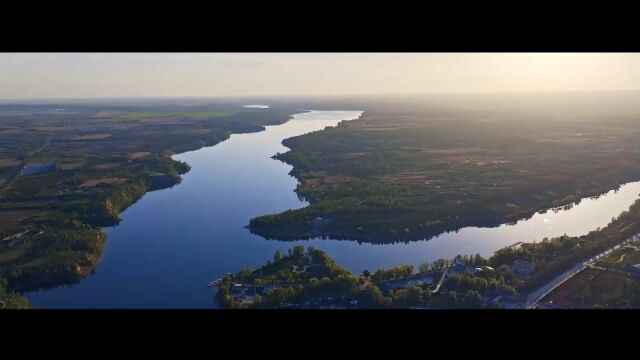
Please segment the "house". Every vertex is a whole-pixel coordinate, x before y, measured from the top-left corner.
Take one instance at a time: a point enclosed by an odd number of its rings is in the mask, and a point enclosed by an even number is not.
[[[518,275],[527,276],[528,276],[532,275],[535,271],[535,264],[531,262],[524,260],[519,259],[514,261],[512,267],[512,272]]]
[[[473,269],[473,273],[476,274],[485,271],[492,271],[495,269],[489,266],[478,266],[480,267],[476,267]]]

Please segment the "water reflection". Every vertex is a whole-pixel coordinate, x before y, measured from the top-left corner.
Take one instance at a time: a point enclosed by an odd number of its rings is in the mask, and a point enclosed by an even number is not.
[[[608,224],[612,217],[629,208],[640,192],[640,182],[627,184],[597,198],[585,199],[575,205],[538,213],[528,219],[492,228],[466,228],[442,234],[427,241],[378,245],[346,241],[313,239],[294,242],[270,241],[252,234],[244,227],[252,217],[307,205],[294,192],[297,180],[288,175],[291,167],[270,157],[276,153],[288,150],[280,143],[283,139],[336,125],[339,121],[357,118],[362,112],[346,111],[313,111],[296,115],[294,119],[282,125],[267,127],[265,132],[232,135],[230,139],[215,146],[177,155],[176,159],[189,163],[192,167],[178,186],[150,193],[123,213],[121,225],[106,229],[109,235],[103,257],[94,274],[76,285],[27,294],[34,307],[38,308],[211,308],[214,289],[206,288],[207,283],[227,272],[260,265],[271,258],[276,249],[283,251],[296,244],[311,245],[324,250],[353,272],[408,263],[417,264],[443,257],[479,253],[487,257],[497,249],[520,241],[528,242],[564,234],[581,235]]]

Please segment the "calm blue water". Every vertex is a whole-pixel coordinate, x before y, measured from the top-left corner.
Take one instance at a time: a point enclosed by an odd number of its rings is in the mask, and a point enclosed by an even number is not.
[[[640,182],[628,184],[597,199],[585,199],[569,210],[549,211],[513,225],[504,225],[494,228],[466,228],[456,232],[446,233],[428,241],[383,245],[359,244],[351,241],[319,240],[284,242],[263,239],[244,228],[252,217],[306,206],[293,191],[298,182],[288,174],[292,167],[269,157],[288,150],[280,143],[283,139],[336,125],[339,121],[357,118],[361,112],[345,111],[314,111],[296,115],[294,119],[282,125],[268,127],[261,133],[232,135],[230,139],[215,146],[177,155],[176,159],[188,162],[193,169],[183,176],[183,182],[172,188],[149,193],[123,213],[121,225],[105,229],[109,235],[103,256],[94,274],[73,286],[52,289],[26,294],[34,308],[214,308],[213,298],[216,290],[204,286],[227,272],[234,272],[243,267],[256,267],[271,258],[276,249],[284,251],[297,244],[311,245],[326,251],[340,263],[354,272],[407,263],[417,264],[443,257],[450,258],[460,253],[490,255],[497,249],[521,241],[532,241],[564,234],[581,235],[604,225],[631,205],[640,192]]]

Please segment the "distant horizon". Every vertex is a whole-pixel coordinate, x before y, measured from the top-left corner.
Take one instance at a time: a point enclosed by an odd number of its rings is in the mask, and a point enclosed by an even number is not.
[[[436,94],[571,91],[593,91],[640,90],[640,53],[0,53],[0,99],[66,99],[180,97],[232,98],[241,97],[357,96],[403,94]]]
[[[457,91],[435,92],[391,93],[363,93],[341,94],[309,94],[301,95],[297,94],[283,95],[220,95],[202,96],[194,95],[190,96],[186,95],[182,96],[157,96],[153,95],[145,96],[113,96],[91,97],[30,97],[0,98],[0,102],[4,102],[10,104],[15,101],[45,101],[49,102],[58,101],[125,100],[180,100],[185,99],[210,100],[222,100],[227,99],[240,100],[245,99],[249,100],[254,99],[281,99],[294,98],[298,99],[313,98],[341,98],[345,97],[410,96],[447,95],[496,95],[519,94],[537,94],[560,93],[627,93],[640,92],[640,88],[636,89],[595,89],[583,90],[579,89],[573,90],[539,90],[531,91],[525,90],[503,91]]]

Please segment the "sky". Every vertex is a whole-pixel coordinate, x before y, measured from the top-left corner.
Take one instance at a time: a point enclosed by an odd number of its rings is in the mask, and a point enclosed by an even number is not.
[[[198,97],[375,94],[441,93],[458,92],[566,91],[640,90],[640,53],[352,53],[4,53],[0,53],[0,99],[27,98],[170,97],[194,96]]]

